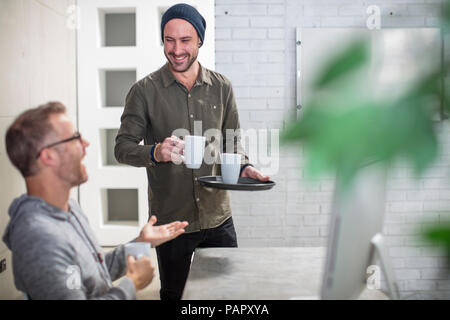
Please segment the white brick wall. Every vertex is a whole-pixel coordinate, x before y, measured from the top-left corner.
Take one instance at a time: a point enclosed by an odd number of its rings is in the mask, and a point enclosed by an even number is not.
[[[290,115],[295,102],[295,28],[299,26],[312,27],[364,27],[367,19],[366,9],[370,5],[378,5],[381,10],[381,27],[424,27],[437,26],[440,2],[435,0],[373,0],[216,0],[216,70],[227,76],[233,84],[243,128],[283,128],[283,120]],[[402,297],[416,299],[448,299],[450,295],[450,281],[442,251],[429,245],[420,236],[428,222],[440,222],[450,214],[450,138],[446,142],[438,161],[423,177],[416,179],[407,166],[398,163],[391,172],[389,178],[384,231],[400,288]],[[309,184],[304,176],[303,165],[303,152],[299,149],[281,149],[279,172],[271,177],[278,183],[275,189],[265,193],[231,192],[233,211],[240,246],[325,246],[327,239],[334,183],[332,178],[326,177],[314,184]],[[438,132],[441,137],[450,137],[450,125],[446,123],[440,124]],[[447,40],[445,56],[450,57],[449,45]]]

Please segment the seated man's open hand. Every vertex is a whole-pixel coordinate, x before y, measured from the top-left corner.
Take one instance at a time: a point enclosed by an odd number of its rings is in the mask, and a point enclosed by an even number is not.
[[[167,224],[159,226],[154,226],[157,220],[156,216],[151,216],[148,222],[141,231],[139,236],[135,241],[146,242],[150,242],[153,248],[163,243],[173,239],[177,237],[181,234],[185,232],[184,228],[187,227],[188,223],[187,221],[182,221],[184,222],[177,221]]]

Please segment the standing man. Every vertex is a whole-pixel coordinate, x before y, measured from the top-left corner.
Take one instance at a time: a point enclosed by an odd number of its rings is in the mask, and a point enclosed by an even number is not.
[[[121,126],[116,140],[115,155],[119,162],[139,167],[146,167],[149,184],[149,200],[150,214],[157,216],[159,224],[174,220],[186,220],[190,223],[185,234],[158,247],[157,252],[161,284],[160,299],[179,300],[182,294],[189,270],[193,251],[198,247],[237,247],[236,235],[233,223],[228,193],[223,190],[202,187],[197,180],[199,176],[220,175],[220,166],[216,163],[208,164],[204,162],[199,170],[192,170],[171,161],[184,151],[184,142],[172,133],[178,129],[186,129],[192,135],[203,135],[194,131],[195,126],[200,122],[203,130],[218,129],[226,140],[226,129],[238,130],[239,126],[238,113],[230,81],[220,74],[205,68],[197,61],[198,52],[204,41],[206,21],[195,8],[186,4],[178,4],[169,8],[162,17],[161,32],[167,64],[136,83],[127,95],[125,109],[121,119]],[[242,148],[239,135],[234,135],[231,142],[235,152],[242,155],[241,176],[267,181],[269,179],[249,164]],[[213,140],[206,141],[213,156],[217,157],[223,151],[213,145]],[[229,141],[221,141],[224,150]],[[145,145],[138,145],[144,139]]]
[[[75,187],[87,181],[88,177],[86,169],[82,162],[89,144],[76,130],[66,114],[65,106],[57,102],[51,102],[36,108],[27,110],[16,119],[6,133],[6,147],[9,158],[25,179],[27,193],[14,200],[9,209],[10,221],[6,229],[3,240],[12,252],[13,271],[16,288],[33,300],[49,299],[53,300],[68,299],[136,299],[136,291],[145,288],[153,279],[153,268],[148,258],[144,257],[137,260],[130,256],[126,262],[123,244],[104,255],[86,218],[77,202],[69,198],[71,188]],[[156,218],[152,216],[135,241],[148,242],[155,246],[172,239],[184,232],[187,222],[176,222],[166,225],[155,227]],[[126,275],[116,287],[111,282]]]

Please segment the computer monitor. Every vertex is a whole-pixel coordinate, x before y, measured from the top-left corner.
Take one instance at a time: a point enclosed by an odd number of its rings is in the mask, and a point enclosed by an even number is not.
[[[385,208],[386,178],[386,170],[377,164],[370,164],[360,169],[353,182],[346,187],[342,185],[342,180],[337,176],[331,215],[331,220],[324,274],[322,280],[321,299],[357,299],[366,287],[367,268],[374,263],[374,257],[380,258],[380,268],[388,284],[389,296],[394,299],[398,297],[397,289],[383,241],[382,232]]]

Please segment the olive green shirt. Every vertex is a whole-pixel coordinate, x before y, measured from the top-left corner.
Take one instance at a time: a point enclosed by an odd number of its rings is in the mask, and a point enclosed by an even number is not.
[[[239,133],[227,140],[226,129],[239,129],[239,118],[231,84],[223,75],[200,66],[199,76],[190,92],[173,76],[167,63],[163,67],[134,84],[127,95],[125,108],[121,118],[121,126],[116,138],[115,155],[119,162],[138,167],[146,167],[149,184],[148,189],[149,213],[156,216],[158,220],[157,224],[165,224],[177,220],[190,222],[185,232],[192,232],[219,226],[232,215],[228,191],[204,187],[197,181],[198,177],[214,175],[220,175],[219,154],[231,147],[234,152],[243,155],[242,165],[249,162],[241,145],[241,137]],[[157,143],[172,135],[175,129],[186,129],[186,134],[207,136],[205,153],[209,152],[211,158],[215,158],[216,162],[209,164],[204,161],[198,170],[187,169],[185,165],[168,162],[154,163],[151,156],[151,149]],[[208,137],[207,130],[212,128],[219,129],[223,137]],[[144,145],[138,144],[144,139]],[[175,134],[181,138],[184,136]]]

